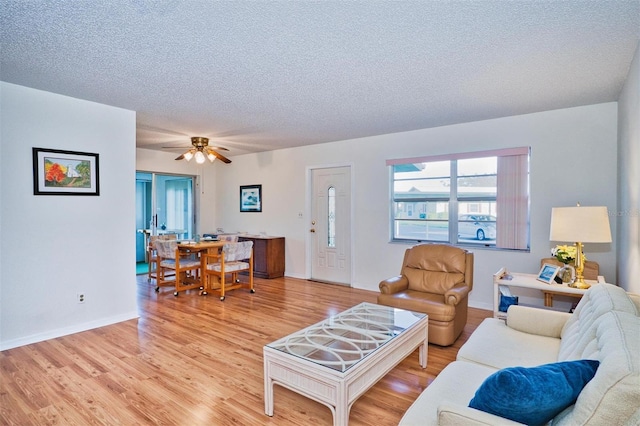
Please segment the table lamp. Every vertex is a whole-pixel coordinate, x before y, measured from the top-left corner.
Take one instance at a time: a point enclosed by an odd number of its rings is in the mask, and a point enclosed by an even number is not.
[[[570,286],[582,289],[590,288],[589,284],[585,282],[583,274],[584,266],[584,261],[582,249],[584,243],[608,243],[612,242],[608,212],[605,206],[578,206],[574,207],[557,207],[552,209],[550,232],[550,240],[561,242],[575,242],[576,248],[576,257],[575,261],[576,279]]]

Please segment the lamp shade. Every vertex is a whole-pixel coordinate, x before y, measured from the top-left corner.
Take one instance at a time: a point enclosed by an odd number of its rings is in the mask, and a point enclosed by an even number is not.
[[[606,206],[578,206],[576,207],[557,207],[552,209],[550,232],[550,241],[572,242],[603,243],[612,242],[608,212]]]

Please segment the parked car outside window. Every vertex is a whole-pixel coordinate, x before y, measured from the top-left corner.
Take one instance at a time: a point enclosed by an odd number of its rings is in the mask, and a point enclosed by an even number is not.
[[[480,241],[488,239],[496,239],[496,217],[489,215],[469,214],[459,215],[458,232],[458,237],[461,238],[476,239]]]

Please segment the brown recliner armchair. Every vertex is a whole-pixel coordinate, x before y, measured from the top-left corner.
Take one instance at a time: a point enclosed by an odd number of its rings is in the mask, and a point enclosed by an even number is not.
[[[467,321],[468,293],[472,290],[474,258],[472,252],[452,246],[437,244],[421,244],[406,250],[400,275],[380,282],[379,286],[381,293],[377,298],[378,304],[419,312],[427,313],[429,317],[429,329],[428,342],[443,346],[448,346],[454,343],[461,333]]]

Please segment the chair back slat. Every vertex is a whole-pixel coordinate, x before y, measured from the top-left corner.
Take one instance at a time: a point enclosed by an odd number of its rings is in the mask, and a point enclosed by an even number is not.
[[[177,240],[162,240],[158,239],[156,242],[156,247],[159,257],[164,258],[175,258],[175,253],[177,246]]]
[[[224,259],[225,262],[230,262],[242,260],[250,258],[252,253],[253,241],[243,241],[245,242],[231,243],[227,243],[223,245]]]
[[[160,240],[177,240],[177,235],[175,234],[167,234],[163,235],[150,235],[148,241],[149,249],[151,250],[155,250],[156,248],[156,242]]]

